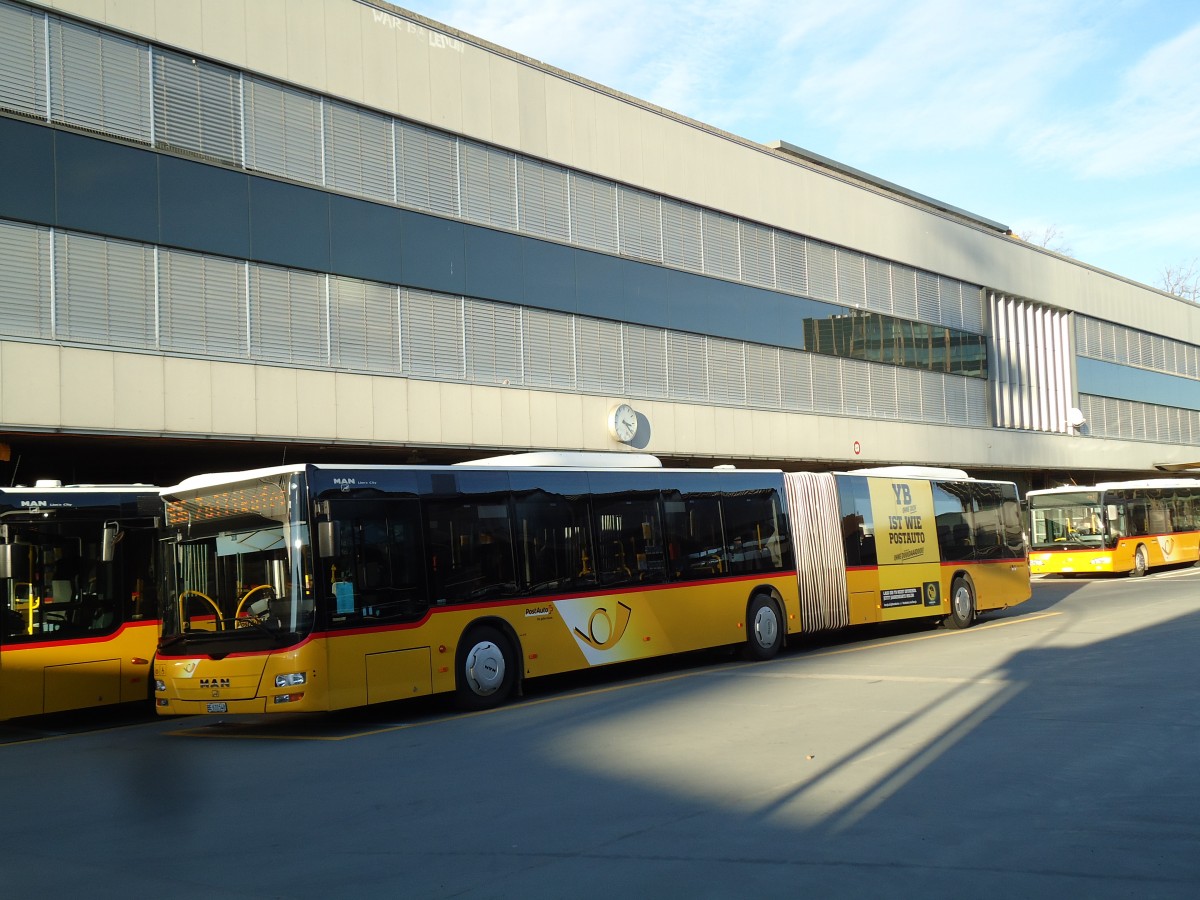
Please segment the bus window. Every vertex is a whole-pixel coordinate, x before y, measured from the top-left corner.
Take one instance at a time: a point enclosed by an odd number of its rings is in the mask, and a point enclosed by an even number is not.
[[[874,537],[874,522],[870,499],[869,484],[865,478],[846,475],[837,475],[836,480],[839,499],[845,562],[848,567],[876,565],[878,560]]]
[[[670,492],[664,496],[664,510],[668,547],[668,561],[672,577],[679,580],[690,580],[708,578],[727,573],[727,562],[723,551],[724,541],[721,517],[721,504],[715,495],[682,495],[678,492]]]
[[[667,573],[657,494],[634,497],[597,499],[593,508],[597,551],[597,565],[600,584],[613,584],[664,581]]]
[[[942,562],[968,560],[974,558],[974,547],[968,507],[960,493],[950,490],[950,484],[931,483],[936,525],[941,558]]]
[[[421,617],[427,608],[424,564],[421,543],[419,506],[415,499],[395,499],[383,501],[362,500],[336,501],[329,504],[334,534],[334,555],[326,559],[329,587],[333,597],[330,619],[333,626],[360,625],[365,620],[410,620]]]
[[[1006,555],[1005,544],[1006,533],[1003,518],[1003,501],[998,484],[976,483],[965,485],[969,490],[969,503],[972,509],[972,544],[975,558],[998,558]]]
[[[728,545],[728,557],[732,574],[774,571],[783,567],[783,546],[786,542],[780,534],[783,518],[776,494],[766,492],[724,497],[721,502]]]
[[[475,501],[439,500],[425,503],[425,516],[434,602],[465,602],[515,595],[516,587],[512,534],[507,503],[502,499],[481,498]]]
[[[588,521],[586,501],[579,498],[563,497],[536,490],[515,500],[515,513],[520,581],[530,593],[551,593],[571,590],[596,583]]]

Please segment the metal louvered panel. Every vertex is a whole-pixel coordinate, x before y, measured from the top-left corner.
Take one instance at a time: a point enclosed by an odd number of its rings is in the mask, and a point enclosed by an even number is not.
[[[780,389],[781,405],[783,409],[795,411],[809,411],[814,409],[813,386],[813,360],[817,358],[805,352],[782,349],[779,351]]]
[[[561,168],[518,156],[517,163],[519,198],[518,202],[520,229],[523,233],[564,241],[571,240],[567,172]]]
[[[666,334],[663,330],[625,323],[622,327],[622,339],[625,385],[626,392],[631,395],[653,398],[665,397],[667,393],[667,357]]]
[[[844,408],[842,395],[843,383],[841,360],[836,358],[813,354],[810,357],[812,380],[813,410],[819,412],[842,413]]]
[[[45,86],[45,31],[47,19],[46,14],[6,3],[0,3],[0,108],[27,115],[42,118],[47,116]]]
[[[524,367],[526,385],[568,389],[574,389],[576,368],[574,354],[573,316],[566,314],[539,309],[525,308],[523,318]]]
[[[947,424],[962,425],[971,424],[971,416],[968,408],[967,381],[972,380],[964,377],[946,375],[944,380],[945,392],[946,418]]]
[[[770,228],[750,222],[739,221],[739,233],[741,278],[745,282],[766,287],[774,287],[776,282],[774,263],[773,232]]]
[[[747,396],[745,355],[743,342],[710,337],[707,340],[708,399],[718,403],[745,405]]]
[[[610,182],[571,171],[569,180],[572,242],[593,249],[614,253],[618,253],[616,186]]]
[[[691,205],[664,198],[661,205],[663,229],[663,242],[664,262],[669,265],[695,272],[701,271],[703,259],[702,220],[700,209]]]
[[[835,480],[834,476],[827,473],[785,473],[785,492],[787,496],[789,518],[793,532],[794,554],[797,564],[801,619],[801,630],[806,633],[843,627],[850,624],[848,594],[844,549],[840,537],[843,533]]]
[[[575,332],[576,342],[577,385],[579,390],[618,395],[627,393],[624,376],[624,367],[622,341],[622,328],[620,323],[582,317],[577,319]]]
[[[390,118],[338,102],[328,101],[324,104],[325,182],[330,187],[356,196],[388,202],[395,201],[395,179],[392,122]]]
[[[306,272],[253,264],[250,268],[250,341],[252,358],[263,360],[323,365],[329,362],[326,347],[327,324],[323,277]]]
[[[401,294],[401,339],[403,369],[406,374],[424,377],[440,377],[461,380],[465,377],[463,300],[459,298],[420,290],[404,289]]]
[[[448,216],[460,216],[458,163],[458,145],[454,138],[441,132],[398,121],[395,125],[398,161],[397,202],[420,210]]]
[[[818,241],[807,240],[807,249],[809,296],[819,299],[834,302],[838,301],[835,253],[835,247]]]
[[[963,324],[961,282],[944,276],[938,276],[939,288],[939,301],[941,313],[940,324],[945,324],[957,328],[961,328]]]
[[[464,308],[466,371],[468,379],[476,383],[524,385],[522,308],[512,305],[467,299]]]
[[[932,323],[941,323],[941,315],[938,276],[927,272],[918,270],[916,274],[917,280],[917,318],[923,322]]]
[[[985,299],[983,289],[979,286],[966,283],[960,283],[960,288],[962,300],[962,327],[967,330],[978,333],[986,333],[984,314]]]
[[[244,80],[246,131],[246,167],[254,170],[282,176],[310,184],[322,184],[321,100],[314,95],[256,78],[247,76]]]
[[[941,373],[927,372],[918,372],[920,383],[920,398],[921,420],[927,422],[942,423],[946,421],[945,384],[947,376]]]
[[[781,406],[781,385],[780,352],[779,348],[756,344],[744,344],[746,364],[747,396],[750,404],[757,407],[776,409]]]
[[[871,380],[870,375],[871,365],[857,360],[849,359],[838,360],[841,367],[842,395],[842,412],[848,415],[867,417],[872,416],[871,401]]]
[[[702,210],[703,259],[703,273],[731,279],[738,279],[740,275],[738,241],[738,220],[730,216],[709,210]]]
[[[840,304],[860,308],[866,305],[865,293],[865,259],[862,254],[839,247],[836,252],[837,278],[837,299]]]
[[[659,198],[652,194],[621,185],[618,190],[618,209],[620,252],[625,255],[657,262],[663,262],[662,229]]]
[[[228,358],[246,358],[249,354],[245,264],[186,252],[161,250],[159,256],[159,346],[163,349]]]
[[[971,378],[962,379],[965,393],[966,412],[967,418],[966,424],[978,427],[985,427],[989,425],[986,400],[987,394],[987,386],[985,382],[979,379]]]
[[[151,96],[148,46],[51,16],[49,20],[51,53],[51,115],[54,120],[73,126],[114,135],[145,143],[151,140]]]
[[[870,309],[885,313],[892,313],[892,303],[890,278],[891,274],[891,266],[886,262],[873,257],[867,257],[865,275],[866,282],[865,305]]]
[[[513,154],[471,141],[460,141],[460,172],[462,207],[462,215],[465,219],[485,225],[510,229],[516,229],[516,183],[515,160]]]
[[[400,373],[399,296],[397,287],[354,279],[330,276],[330,326],[330,365],[356,372],[392,374]]]
[[[893,313],[897,316],[909,319],[918,319],[916,288],[916,271],[908,267],[892,264],[891,269],[891,278]]]
[[[897,380],[897,375],[901,370],[894,367],[882,365],[871,365],[869,374],[870,392],[870,406],[872,417],[882,419],[900,419]]]
[[[151,349],[155,347],[154,278],[153,250],[141,245],[59,232],[55,236],[55,270],[56,336],[62,339],[128,348]]]
[[[0,221],[0,269],[4,274],[0,281],[0,334],[22,337],[49,338],[54,337],[51,311],[50,272],[50,233],[48,229]]]
[[[776,231],[774,237],[776,277],[779,289],[798,294],[809,294],[809,287],[807,268],[806,242],[804,238],[781,231]]]
[[[709,399],[707,364],[707,343],[703,336],[686,333],[669,331],[666,335],[667,355],[666,353],[668,395],[673,399],[705,401]]]
[[[156,145],[216,159],[240,166],[243,159],[241,128],[241,86],[239,72],[171,52],[156,50],[154,57],[155,79],[154,135]]]

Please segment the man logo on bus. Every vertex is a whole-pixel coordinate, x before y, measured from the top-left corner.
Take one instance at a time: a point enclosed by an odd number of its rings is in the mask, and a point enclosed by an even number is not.
[[[587,634],[577,627],[574,632],[583,641],[596,650],[608,650],[617,644],[626,631],[632,612],[631,608],[618,601],[615,628],[606,608],[600,607],[593,611],[588,621],[588,629]]]

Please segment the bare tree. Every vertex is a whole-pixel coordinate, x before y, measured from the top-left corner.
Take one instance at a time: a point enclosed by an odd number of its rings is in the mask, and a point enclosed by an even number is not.
[[[1155,285],[1170,293],[1195,303],[1200,303],[1200,258],[1194,258],[1189,262],[1178,265],[1164,267]]]
[[[1030,229],[1019,231],[1017,235],[1022,241],[1040,246],[1059,254],[1067,256],[1073,256],[1073,250],[1065,241],[1065,236],[1057,225],[1052,224],[1047,226],[1040,232]]]

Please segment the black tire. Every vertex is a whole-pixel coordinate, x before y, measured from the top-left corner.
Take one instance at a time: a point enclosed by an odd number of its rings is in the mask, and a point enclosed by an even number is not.
[[[975,597],[972,585],[967,579],[959,577],[952,581],[950,593],[950,611],[943,621],[948,628],[963,629],[970,627],[973,623],[976,615]]]
[[[510,641],[498,628],[487,625],[479,625],[466,632],[459,646],[456,670],[456,703],[460,708],[470,710],[490,709],[501,705],[507,700],[512,691],[516,676],[515,657]]]
[[[1144,545],[1139,544],[1135,550],[1134,561],[1134,567],[1129,573],[1129,577],[1141,577],[1147,574],[1148,566],[1148,557],[1146,549]]]
[[[747,609],[746,626],[746,641],[745,652],[748,659],[759,661],[769,660],[779,653],[783,640],[782,619],[777,605],[772,599],[762,594],[753,596]]]

